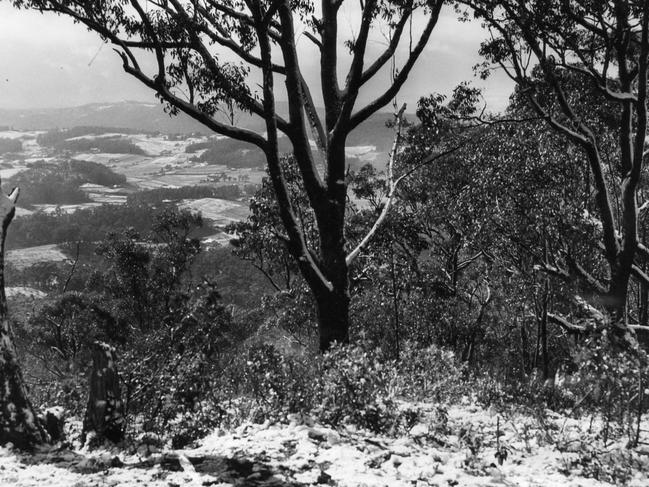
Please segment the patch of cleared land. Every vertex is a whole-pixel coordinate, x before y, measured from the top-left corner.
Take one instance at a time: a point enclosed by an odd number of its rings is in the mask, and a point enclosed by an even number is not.
[[[49,245],[44,245],[8,251],[6,257],[6,261],[19,269],[23,269],[40,262],[61,262],[69,260],[56,244],[51,244]]]
[[[208,245],[216,244],[225,246],[229,244],[230,240],[234,238],[234,234],[229,234],[225,232],[218,232],[214,234],[204,237],[201,241],[203,244]]]
[[[13,139],[33,139],[39,134],[43,132],[38,131],[23,131],[9,130],[5,130],[0,132],[0,138]]]
[[[73,213],[79,210],[95,207],[101,206],[103,203],[93,202],[88,202],[88,203],[65,205],[60,205],[42,204],[34,205],[34,207],[37,211],[41,211],[47,214],[51,214],[57,212],[55,211],[60,211],[67,214]]]
[[[89,161],[102,164],[110,168],[117,173],[125,175],[128,182],[140,189],[152,189],[164,187],[172,188],[195,185],[217,183],[228,184],[234,182],[242,182],[259,184],[265,175],[265,171],[246,169],[231,169],[221,165],[209,165],[205,163],[196,162],[191,159],[195,154],[179,153],[156,156],[148,156],[128,154],[81,153],[72,157],[76,160]]]
[[[0,179],[4,180],[10,178],[23,171],[27,169],[27,167],[22,165],[16,165],[11,168],[8,168],[0,169]]]
[[[80,189],[85,192],[90,199],[97,203],[118,204],[125,204],[128,196],[124,193],[124,189],[119,187],[113,188],[96,184],[87,183],[80,186]]]
[[[238,202],[214,198],[203,198],[192,200],[182,200],[179,205],[180,208],[185,208],[195,212],[201,212],[203,217],[212,221],[217,225],[221,226],[244,219],[248,216],[249,210],[247,204]]]
[[[20,297],[25,298],[34,298],[38,299],[43,298],[47,295],[42,291],[38,290],[34,288],[22,286],[15,286],[13,287],[6,287],[5,290],[6,296],[11,299]]]

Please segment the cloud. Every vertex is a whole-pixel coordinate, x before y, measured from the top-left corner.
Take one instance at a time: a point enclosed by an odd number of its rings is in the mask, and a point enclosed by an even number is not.
[[[111,102],[123,100],[153,101],[153,96],[148,89],[122,71],[121,61],[109,45],[103,45],[99,37],[67,18],[47,13],[43,15],[32,11],[18,11],[5,3],[0,4],[0,108],[28,108],[72,106],[95,102]],[[472,66],[478,61],[477,50],[484,33],[477,23],[458,23],[452,10],[447,10],[440,18],[430,42],[399,97],[413,108],[419,96],[435,92],[448,92],[461,81],[472,78]],[[298,43],[306,79],[314,85],[314,95],[319,92],[318,58],[311,43],[303,38]],[[340,23],[341,36],[349,35],[356,29],[351,20],[357,18],[356,2],[347,2]],[[387,69],[365,88],[359,101],[368,101],[382,91],[389,80]],[[497,77],[486,85],[494,90],[489,99],[503,105],[509,90],[505,80]],[[375,33],[368,47],[370,58],[379,54],[387,41]],[[416,17],[412,26],[415,33],[423,27],[423,19]],[[408,52],[402,50],[396,57],[401,63]],[[344,77],[344,70],[340,70],[341,83]],[[284,94],[278,92],[278,98],[284,98]],[[346,50],[341,46],[341,55]]]

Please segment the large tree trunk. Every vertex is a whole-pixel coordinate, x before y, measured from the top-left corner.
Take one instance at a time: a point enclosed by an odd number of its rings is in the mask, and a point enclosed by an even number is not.
[[[320,349],[323,352],[329,350],[334,343],[338,343],[345,344],[349,342],[349,310],[350,296],[348,290],[334,290],[330,292],[324,292],[316,294],[316,301],[319,327]]]
[[[631,274],[632,259],[626,258],[622,251],[615,262],[611,264],[611,277],[608,291],[604,299],[605,308],[610,317],[610,327],[613,337],[626,340],[626,335],[629,330],[627,326],[628,322],[627,314],[629,281]]]
[[[95,342],[93,346],[93,368],[90,380],[88,404],[83,426],[84,437],[88,432],[94,432],[96,441],[100,442],[107,439],[115,443],[120,442],[124,437],[124,411],[119,384],[119,379],[116,367],[114,348],[105,343]]]
[[[0,194],[0,211],[2,219],[2,228],[0,238],[0,445],[11,443],[16,447],[22,449],[31,449],[36,445],[46,442],[46,436],[39,423],[27,395],[27,390],[21,372],[11,334],[8,318],[7,302],[4,287],[4,252],[6,231],[15,213],[15,202],[19,193],[15,189],[8,198],[5,194]]]
[[[330,202],[327,213],[318,215],[320,249],[323,272],[330,284],[329,288],[315,285],[314,290],[318,314],[320,342],[320,351],[327,351],[334,342],[343,343],[349,343],[349,309],[350,301],[348,267],[346,261],[344,226],[345,202],[344,194],[336,198],[338,202]]]

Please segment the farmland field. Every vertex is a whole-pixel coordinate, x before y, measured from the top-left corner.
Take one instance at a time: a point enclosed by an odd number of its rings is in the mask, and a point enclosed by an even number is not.
[[[74,201],[58,192],[57,201],[34,198],[38,191],[48,192],[49,186],[20,187],[24,190],[17,206],[16,219],[29,217],[39,212],[50,214],[58,212],[69,214],[82,209],[95,208],[105,205],[125,205],[132,194],[150,190],[208,186],[213,188],[239,186],[243,194],[249,194],[251,185],[259,185],[266,174],[262,167],[251,167],[259,162],[249,156],[251,146],[218,137],[199,134],[185,135],[169,135],[157,133],[140,133],[136,130],[94,127],[77,127],[63,130],[0,130],[0,138],[20,141],[22,151],[0,153],[0,175],[6,191],[10,190],[14,179],[28,177],[41,177],[39,171],[50,171],[53,178],[62,177],[56,166],[83,168],[85,163],[96,172],[97,165],[104,166],[114,173],[113,179],[123,175],[122,184],[106,185],[82,181],[76,185]],[[207,244],[226,244],[231,237],[222,231],[224,226],[245,219],[249,213],[247,197],[240,197],[236,200],[213,197],[202,197],[195,199],[174,199],[169,201],[179,207],[201,213],[208,227],[215,232],[203,240]],[[20,269],[42,261],[63,261],[67,258],[56,245],[25,246],[28,248],[10,250],[6,259]],[[358,145],[345,148],[347,156],[361,162],[374,162],[384,157],[377,146],[358,141]],[[224,164],[232,160],[232,168]],[[223,152],[218,151],[223,142]]]
[[[60,262],[67,261],[68,257],[63,253],[57,245],[52,244],[26,248],[15,250],[11,250],[7,252],[6,260],[12,264],[15,268],[22,269],[28,267],[36,263],[48,261],[53,262]]]

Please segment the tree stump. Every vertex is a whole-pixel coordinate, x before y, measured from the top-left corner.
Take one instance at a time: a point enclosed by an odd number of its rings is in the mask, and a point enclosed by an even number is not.
[[[94,432],[96,441],[107,439],[112,442],[117,443],[123,440],[125,427],[123,403],[121,399],[118,375],[116,365],[114,348],[105,343],[95,342],[93,346],[93,368],[89,385],[89,397],[83,427],[84,440],[89,432]]]
[[[61,407],[56,406],[46,409],[39,418],[40,423],[47,433],[51,442],[54,443],[65,440],[65,434],[64,430],[65,422],[65,410]]]
[[[11,443],[17,448],[27,450],[46,441],[47,437],[38,421],[28,397],[11,334],[7,313],[7,302],[4,287],[4,251],[6,231],[15,213],[15,205],[18,195],[18,190],[14,189],[10,195],[0,194],[0,218],[2,223],[0,234],[0,445]]]

